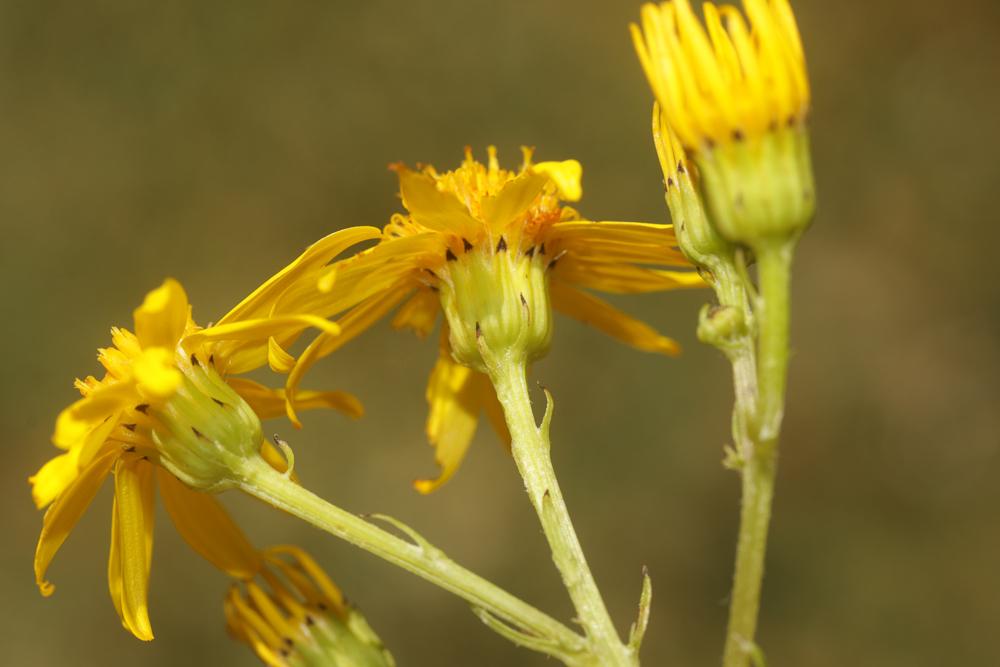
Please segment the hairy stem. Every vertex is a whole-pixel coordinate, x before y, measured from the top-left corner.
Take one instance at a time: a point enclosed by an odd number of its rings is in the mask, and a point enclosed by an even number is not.
[[[755,315],[759,333],[757,355],[755,405],[742,405],[743,415],[734,419],[734,430],[739,419],[747,427],[744,433],[734,437],[746,439],[740,446],[742,486],[742,502],[733,587],[730,605],[729,622],[723,658],[723,667],[747,667],[756,648],[755,639],[763,578],[766,546],[774,488],[778,439],[783,415],[788,356],[789,302],[790,268],[793,246],[792,242],[762,244],[754,250],[757,258],[760,289]],[[747,398],[746,376],[749,372],[747,354],[732,355],[737,395],[736,410],[741,411],[741,402]]]
[[[512,453],[551,549],[553,561],[560,573],[576,611],[577,617],[586,634],[591,654],[602,667],[636,667],[639,659],[633,650],[623,644],[607,611],[574,529],[551,462],[548,428],[549,412],[541,427],[536,425],[527,388],[525,363],[505,360],[491,366],[490,375],[503,408],[512,439]]]
[[[518,643],[558,658],[568,665],[589,665],[582,653],[584,647],[583,638],[559,622],[454,562],[414,532],[397,522],[387,519],[414,540],[407,541],[358,516],[333,505],[295,483],[285,475],[276,471],[262,460],[248,461],[239,485],[241,490],[297,517],[328,533],[345,540],[438,586],[459,596],[481,611],[485,611],[504,622],[513,632],[503,634]],[[519,635],[524,641],[517,641]]]

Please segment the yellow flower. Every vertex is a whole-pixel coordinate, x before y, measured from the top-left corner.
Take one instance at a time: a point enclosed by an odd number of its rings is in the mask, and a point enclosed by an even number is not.
[[[277,546],[266,550],[259,555],[265,567],[260,569],[257,580],[247,580],[231,587],[224,604],[228,630],[233,637],[249,645],[263,662],[270,667],[324,667],[328,665],[350,665],[354,667],[394,667],[395,661],[359,612],[348,604],[341,592],[312,558],[301,549],[291,546]]]
[[[64,410],[57,419],[53,442],[65,452],[48,461],[30,480],[34,499],[39,508],[47,507],[35,556],[35,578],[44,596],[55,590],[45,577],[47,568],[107,476],[113,475],[115,484],[108,578],[112,599],[125,627],[141,640],[153,639],[146,605],[153,534],[153,508],[156,477],[168,513],[182,536],[199,553],[234,577],[251,576],[259,559],[222,508],[210,495],[190,489],[216,490],[226,485],[217,466],[225,458],[260,454],[282,471],[285,459],[262,438],[259,419],[284,412],[284,393],[241,378],[225,381],[217,370],[226,366],[227,359],[198,337],[184,289],[171,279],[149,294],[134,314],[135,333],[117,327],[111,331],[113,346],[99,351],[99,360],[107,372],[101,380],[91,377],[75,382],[83,397]],[[288,317],[271,320],[245,320],[233,326],[240,335],[265,333],[293,321],[308,321],[332,332],[336,327],[316,317]],[[303,407],[334,406],[358,414],[361,409],[354,398],[340,392],[307,392]]]
[[[642,30],[633,23],[631,30],[639,57],[656,96],[682,142],[695,150],[771,132],[781,125],[804,124],[808,113],[810,94],[801,41],[788,0],[744,0],[743,5],[752,27],[748,27],[741,13],[731,5],[704,4],[705,28],[699,22],[687,0],[675,0],[658,5],[647,4],[642,7]]]
[[[592,222],[561,202],[580,199],[581,165],[575,161],[532,163],[529,149],[518,171],[502,169],[491,146],[487,165],[476,161],[469,150],[459,169],[441,174],[430,166],[417,171],[395,164],[406,214],[393,215],[376,246],[327,266],[313,258],[330,255],[312,248],[242,303],[236,315],[298,313],[337,318],[340,335],[319,334],[296,360],[284,350],[305,328],[295,324],[270,339],[242,342],[241,355],[290,374],[286,387],[289,417],[296,421],[297,386],[306,370],[398,307],[392,326],[412,329],[421,337],[431,333],[440,310],[445,314],[441,351],[426,392],[431,411],[426,430],[442,471],[438,479],[416,481],[417,490],[429,492],[451,477],[464,455],[484,410],[505,434],[501,411],[485,371],[491,356],[515,355],[527,362],[546,353],[550,337],[550,306],[641,350],[675,355],[678,344],[587,291],[638,293],[704,285],[678,250],[671,226],[629,222]],[[372,228],[345,229],[319,243],[338,247],[373,237]]]
[[[744,0],[742,4],[750,24],[735,6],[704,3],[704,25],[698,20],[688,0],[675,0],[658,5],[643,5],[640,26],[631,25],[635,48],[667,124],[699,166],[713,223],[728,240],[752,245],[766,238],[786,238],[800,233],[811,220],[814,209],[814,189],[806,125],[810,104],[810,91],[801,40],[788,0]]]

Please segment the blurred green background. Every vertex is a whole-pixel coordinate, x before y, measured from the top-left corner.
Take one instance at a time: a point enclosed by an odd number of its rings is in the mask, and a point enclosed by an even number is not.
[[[497,144],[506,163],[517,164],[520,144],[537,145],[539,159],[579,158],[585,167],[583,213],[595,219],[666,220],[658,170],[648,131],[650,98],[625,30],[639,2],[123,2],[4,1],[0,3],[0,271],[5,315],[0,410],[9,455],[2,471],[4,655],[8,665],[254,664],[253,656],[222,633],[223,577],[183,545],[164,515],[157,531],[151,594],[155,642],[144,646],[120,628],[105,586],[111,496],[105,487],[49,573],[59,590],[47,600],[35,590],[30,563],[41,517],[31,504],[26,477],[55,451],[48,443],[55,414],[75,398],[71,379],[97,371],[94,353],[112,324],[127,324],[144,293],[170,274],[186,284],[199,321],[208,322],[314,239],[344,225],[383,224],[399,206],[389,161],[456,166],[464,145]],[[1000,664],[995,625],[1000,618],[1000,408],[1000,300],[996,218],[1000,4],[971,0],[952,10],[932,1],[796,2],[814,89],[813,138],[820,211],[797,256],[789,401],[760,638],[772,666]],[[731,400],[727,364],[692,335],[703,292],[620,299],[623,306],[677,337],[686,348],[679,360],[643,356],[571,321],[559,320],[553,353],[535,372],[555,393],[554,455],[577,526],[611,610],[624,632],[633,617],[644,563],[654,575],[655,599],[645,665],[714,665],[720,655],[737,515],[737,477],[720,466]],[[408,483],[435,470],[423,438],[424,386],[436,346],[381,326],[315,370],[309,385],[350,389],[365,401],[369,415],[357,423],[335,414],[309,414],[301,433],[278,421],[265,426],[292,441],[303,483],[350,510],[386,512],[410,523],[460,561],[564,619],[571,613],[513,466],[489,429],[482,429],[461,472],[436,495],[419,498]],[[293,541],[313,550],[404,665],[551,665],[487,632],[458,599],[274,511],[231,494],[225,498],[257,544]]]

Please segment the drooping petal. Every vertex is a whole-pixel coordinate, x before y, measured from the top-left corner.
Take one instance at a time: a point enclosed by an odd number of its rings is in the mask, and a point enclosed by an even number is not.
[[[605,261],[681,266],[685,267],[690,265],[678,248],[672,225],[629,222],[570,221],[556,223],[552,228],[549,236],[554,249],[565,250],[582,258]]]
[[[158,474],[160,487],[165,507],[180,535],[194,550],[215,566],[232,577],[240,579],[250,579],[261,569],[262,563],[259,555],[233,520],[217,500],[211,495],[191,490],[163,468],[158,468]]]
[[[374,296],[352,309],[338,321],[341,327],[340,336],[331,337],[321,333],[303,352],[286,380],[286,412],[290,420],[298,429],[302,426],[296,414],[296,406],[298,386],[306,371],[320,359],[338,349],[358,335],[369,328],[400,302],[412,291],[413,287],[409,281],[404,281],[399,285]]]
[[[576,160],[566,160],[557,162],[553,161],[534,164],[533,170],[549,177],[557,186],[561,199],[573,202],[579,201],[582,196],[582,188],[581,184],[582,174],[582,165]]]
[[[45,579],[47,568],[63,543],[96,494],[102,482],[109,472],[113,463],[119,457],[119,452],[115,451],[106,454],[96,459],[88,466],[84,468],[73,482],[53,503],[45,513],[34,559],[36,582],[44,596],[51,595],[55,587]]]
[[[682,272],[647,268],[626,263],[602,262],[583,259],[571,254],[560,261],[553,271],[553,278],[568,283],[605,292],[623,294],[652,292],[684,288],[706,288],[706,283],[696,271]]]
[[[44,464],[35,475],[31,476],[28,481],[32,486],[32,496],[37,508],[42,509],[52,502],[56,497],[68,488],[77,477],[79,473],[77,465],[81,448],[77,447],[65,453],[56,456]]]
[[[429,380],[426,392],[426,398],[429,405],[429,413],[426,425],[428,441],[435,450],[435,461],[442,470],[436,479],[419,479],[412,484],[419,493],[427,494],[437,489],[452,476],[460,464],[475,434],[482,408],[482,375],[455,362],[446,349],[442,349]]]
[[[244,378],[230,378],[226,381],[250,406],[261,420],[285,416],[286,391],[282,389],[274,389]],[[307,409],[330,408],[340,411],[354,418],[363,416],[364,409],[360,401],[350,393],[342,391],[323,391],[301,390],[296,393],[296,409]]]
[[[660,334],[648,325],[627,315],[610,304],[594,296],[564,284],[553,282],[551,288],[553,305],[555,309],[568,315],[640,350],[660,353],[673,356],[679,353],[679,345],[673,340]]]
[[[394,167],[399,177],[401,194],[404,205],[416,221],[431,230],[468,237],[474,235],[483,225],[470,215],[467,209],[453,194],[440,191],[434,179],[428,175],[410,170],[404,166],[398,165]]]
[[[337,231],[312,244],[295,260],[265,282],[229,312],[219,321],[218,325],[266,316],[270,311],[275,299],[293,282],[301,277],[322,267],[346,249],[359,243],[380,237],[381,233],[377,228],[368,226],[357,226]]]
[[[115,467],[115,502],[117,537],[117,544],[113,544],[109,565],[117,561],[121,571],[120,612],[124,624],[139,640],[148,641],[154,639],[148,613],[148,590],[151,562],[154,514],[153,508],[154,481],[152,464],[140,457],[121,457]]]
[[[163,347],[173,350],[183,334],[189,318],[190,309],[186,294],[182,286],[174,279],[168,278],[160,287],[148,293],[142,305],[134,311],[136,335],[141,346],[145,349],[152,347]]]

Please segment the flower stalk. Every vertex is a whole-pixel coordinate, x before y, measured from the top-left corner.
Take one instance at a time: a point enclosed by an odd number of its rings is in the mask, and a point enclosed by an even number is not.
[[[561,575],[587,638],[589,652],[601,667],[634,667],[638,665],[638,646],[627,646],[622,643],[608,612],[585,557],[560,489],[551,461],[549,429],[553,405],[551,397],[546,391],[548,405],[541,426],[536,425],[528,392],[525,364],[508,358],[488,363],[489,374],[501,403],[512,438],[512,454],[549,544],[554,562]]]
[[[288,475],[278,472],[259,459],[248,460],[240,472],[238,485],[241,490],[297,517],[328,533],[345,540],[466,600],[479,612],[487,613],[507,626],[505,636],[524,646],[549,654],[572,666],[593,664],[585,661],[583,639],[566,626],[454,562],[442,552],[406,526],[385,517],[376,517],[391,523],[413,540],[407,541],[375,525],[369,521],[333,505],[292,481]]]
[[[728,626],[723,658],[723,667],[745,667],[759,650],[754,641],[758,619],[768,532],[773,498],[779,436],[784,407],[788,354],[790,270],[795,240],[761,242],[756,247],[760,293],[755,299],[755,320],[759,328],[756,370],[748,362],[753,352],[752,344],[744,351],[732,350],[728,354],[733,365],[736,402],[734,409],[734,436],[738,446],[737,464],[742,480],[740,524]]]

